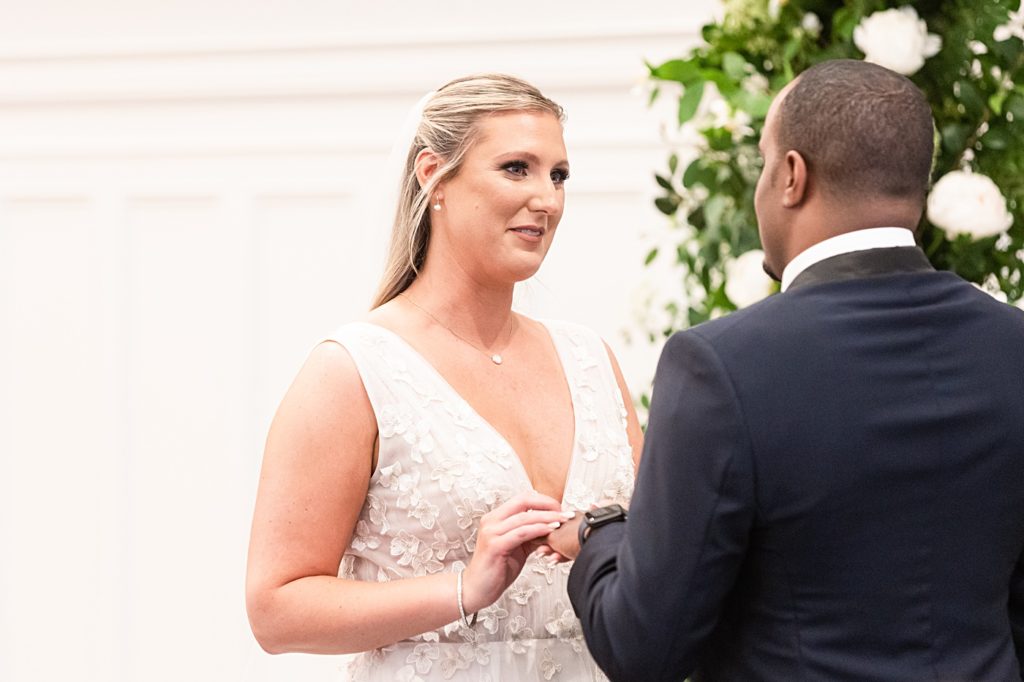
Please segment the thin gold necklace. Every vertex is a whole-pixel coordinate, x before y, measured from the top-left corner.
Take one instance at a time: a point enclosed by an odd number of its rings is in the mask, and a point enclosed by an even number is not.
[[[398,295],[409,301],[411,304],[424,313],[458,339],[470,346],[487,357],[496,365],[501,365],[503,362],[503,357],[501,353],[491,353],[481,348],[456,332],[429,311],[417,303],[404,292]],[[513,317],[515,316],[510,316],[508,334],[503,352],[507,350],[511,340]]]

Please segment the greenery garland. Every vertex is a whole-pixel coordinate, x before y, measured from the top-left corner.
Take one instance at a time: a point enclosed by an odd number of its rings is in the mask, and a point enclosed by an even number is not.
[[[668,160],[667,171],[655,175],[660,191],[655,206],[670,219],[670,238],[650,250],[645,263],[666,262],[680,271],[683,288],[655,304],[660,314],[641,323],[652,343],[676,331],[747,305],[778,289],[760,272],[760,249],[753,199],[761,164],[756,144],[772,97],[799,72],[821,61],[836,58],[868,59],[909,76],[927,94],[936,122],[937,149],[928,209],[919,226],[918,239],[936,268],[953,271],[1007,302],[1024,299],[1024,85],[1024,16],[1019,0],[937,0],[907,4],[878,0],[816,1],[724,0],[724,18],[701,29],[704,43],[685,57],[649,66],[652,89],[651,99],[677,97],[675,125],[697,140],[697,156],[684,164],[675,152]]]

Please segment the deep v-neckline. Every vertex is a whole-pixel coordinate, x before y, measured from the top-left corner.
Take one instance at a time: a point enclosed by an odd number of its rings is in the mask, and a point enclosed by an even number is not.
[[[507,438],[468,401],[461,394],[427,358],[398,333],[380,325],[370,322],[361,322],[365,325],[381,331],[390,337],[433,375],[438,384],[466,407],[478,421],[498,439],[512,454],[519,473],[532,490],[536,490],[534,483],[530,478],[522,459],[518,452]],[[565,496],[576,467],[578,444],[580,429],[577,407],[564,356],[555,333],[547,323],[537,320],[545,330],[555,351],[564,382],[569,393],[573,427],[573,435],[571,441],[568,465],[559,503],[564,506]]]

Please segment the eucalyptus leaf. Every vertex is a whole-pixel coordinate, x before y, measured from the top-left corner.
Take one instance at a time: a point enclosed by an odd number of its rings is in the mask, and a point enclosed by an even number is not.
[[[950,153],[958,153],[964,149],[968,137],[971,132],[971,128],[965,124],[959,123],[949,123],[941,128],[942,145],[945,150]]]
[[[666,215],[670,216],[674,215],[679,205],[679,201],[678,198],[672,197],[662,197],[655,200],[655,204],[659,211],[660,211]]]
[[[733,137],[731,132],[723,128],[713,128],[708,130],[704,131],[704,135],[708,143],[709,149],[717,151],[727,151],[733,146]]]
[[[662,80],[681,82],[685,84],[699,77],[700,73],[700,68],[693,62],[689,60],[674,59],[676,60],[670,60],[656,67],[650,67],[652,77]]]
[[[709,189],[714,189],[717,185],[717,173],[712,169],[706,166],[702,159],[697,159],[688,166],[683,176],[683,186],[690,189],[699,184]]]
[[[727,97],[739,89],[739,85],[728,74],[721,70],[713,68],[700,69],[700,77],[707,81],[714,83],[718,90],[723,96]]]
[[[710,318],[710,314],[708,312],[691,308],[688,312],[688,321],[690,326],[695,326],[704,322]]]
[[[1019,125],[1024,125],[1024,92],[1018,90],[1009,95],[1005,104],[1006,112],[1012,114]]]
[[[732,202],[732,197],[724,195],[718,194],[710,197],[705,203],[705,216],[709,228],[716,229],[720,228],[723,219]]]
[[[1008,91],[1001,90],[988,98],[988,107],[997,115],[1002,115],[1002,107],[1008,95]]]
[[[1024,42],[1018,39],[1011,39],[999,42],[992,41],[989,45],[990,53],[1004,63],[1012,64],[1017,63],[1024,51]]]
[[[681,245],[679,245],[676,250],[677,260],[678,263],[685,263],[689,265],[692,270],[693,262],[693,258],[685,248]]]
[[[735,52],[730,51],[725,53],[722,58],[722,70],[731,78],[737,81],[742,79],[746,74],[746,70],[747,62],[742,56]]]
[[[680,100],[678,112],[678,123],[681,125],[693,118],[700,104],[704,90],[704,81],[696,81],[687,86],[683,96]]]
[[[979,139],[984,148],[998,151],[1005,150],[1010,144],[1012,140],[1011,136],[1005,128],[999,127],[993,127],[984,135]]]
[[[746,112],[753,118],[758,119],[762,119],[766,116],[774,97],[769,95],[743,90],[738,91],[729,98],[730,103],[738,109]]]
[[[967,114],[973,117],[980,117],[986,109],[986,103],[979,90],[971,81],[965,80],[958,80],[955,87],[959,93],[957,99],[964,105]]]
[[[857,24],[859,23],[860,17],[853,7],[845,6],[840,8],[833,14],[832,23],[833,35],[842,40],[848,41],[852,40],[852,35]]]

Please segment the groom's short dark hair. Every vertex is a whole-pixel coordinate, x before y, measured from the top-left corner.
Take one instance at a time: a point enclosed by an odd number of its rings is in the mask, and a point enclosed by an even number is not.
[[[802,73],[781,104],[779,115],[778,140],[780,151],[797,150],[807,163],[811,177],[819,182],[822,189],[833,196],[860,199],[883,197],[924,200],[928,190],[933,157],[934,131],[931,109],[923,93],[907,78],[878,65],[856,60],[833,60],[821,63]]]

